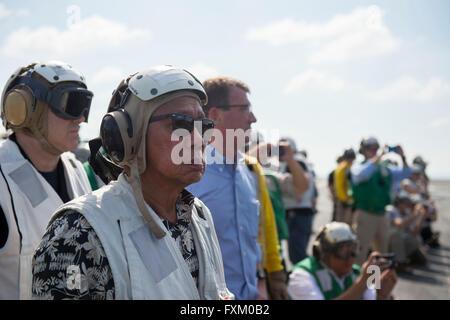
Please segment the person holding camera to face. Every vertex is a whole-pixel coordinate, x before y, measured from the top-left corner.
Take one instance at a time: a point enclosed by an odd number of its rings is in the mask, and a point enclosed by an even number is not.
[[[378,140],[374,137],[364,137],[361,142],[359,152],[365,157],[362,163],[354,163],[351,168],[351,182],[355,211],[354,226],[361,248],[355,263],[361,265],[366,259],[370,248],[385,254],[388,250],[389,236],[388,232],[390,224],[389,219],[385,213],[385,206],[391,203],[391,188],[393,181],[397,181],[406,178],[411,175],[411,170],[408,165],[403,150],[400,146],[396,146],[394,151],[402,158],[403,163],[403,167],[394,166],[380,160],[386,153],[390,151],[386,145],[383,149],[381,153],[377,153],[380,147]]]
[[[295,150],[288,141],[280,141],[278,145],[278,154],[272,153],[272,144],[268,143],[261,143],[257,141],[249,146],[248,154],[257,159],[262,167],[268,191],[274,211],[277,228],[279,244],[281,249],[281,240],[289,240],[289,232],[286,220],[286,212],[282,197],[288,196],[293,197],[299,197],[308,189],[310,176],[294,158]],[[285,163],[290,172],[281,172],[271,166],[277,161],[273,161],[277,154],[279,161]]]
[[[306,251],[312,230],[313,217],[316,212],[315,207],[315,199],[317,196],[314,178],[314,173],[304,154],[298,151],[294,140],[288,137],[280,138],[279,145],[284,146],[290,145],[293,152],[293,156],[289,156],[289,149],[285,149],[287,154],[282,156],[281,171],[296,176],[296,170],[302,170],[308,178],[307,183],[307,189],[300,194],[286,193],[282,195],[284,206],[286,210],[286,219],[289,232],[288,245],[290,261],[295,264],[307,257]]]
[[[372,252],[367,260],[360,266],[354,264],[357,253],[358,243],[354,234],[348,224],[340,222],[332,222],[325,225],[316,237],[313,247],[313,257],[308,257],[295,265],[289,279],[288,290],[291,298],[295,300],[356,300],[360,299],[369,300],[382,300],[391,299],[391,293],[397,281],[397,277],[393,268],[394,264],[392,260],[388,260],[376,252]],[[376,279],[374,287],[370,278],[374,268],[380,268],[379,288]]]

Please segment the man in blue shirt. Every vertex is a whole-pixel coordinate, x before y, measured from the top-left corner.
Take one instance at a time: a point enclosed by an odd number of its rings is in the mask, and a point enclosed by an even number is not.
[[[229,129],[246,131],[251,128],[251,124],[257,122],[246,94],[250,91],[247,86],[240,81],[230,78],[220,77],[205,81],[204,85],[209,100],[204,110],[208,117],[216,122],[216,128],[223,139],[216,136],[206,150],[207,165],[201,181],[186,188],[204,202],[212,214],[223,258],[226,282],[229,290],[235,294],[236,299],[258,299],[258,289],[257,266],[261,259],[261,250],[257,242],[260,207],[257,191],[257,183],[245,163],[242,151],[246,139],[240,139],[226,133]]]

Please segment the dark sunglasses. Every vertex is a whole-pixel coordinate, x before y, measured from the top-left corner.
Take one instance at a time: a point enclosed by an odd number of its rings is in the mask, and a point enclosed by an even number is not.
[[[169,114],[162,115],[150,117],[149,123],[153,122],[158,121],[165,119],[172,119],[172,130],[174,131],[178,129],[184,129],[191,133],[193,132],[196,123],[201,122],[202,127],[201,132],[202,136],[204,136],[206,131],[210,129],[214,129],[216,123],[212,120],[207,118],[195,119],[189,115],[177,113],[173,113]]]

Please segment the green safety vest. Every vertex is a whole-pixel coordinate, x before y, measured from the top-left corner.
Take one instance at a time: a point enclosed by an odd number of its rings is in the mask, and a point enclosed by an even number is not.
[[[93,191],[99,189],[98,183],[97,183],[94,170],[93,169],[90,165],[89,162],[84,162],[83,165],[84,168],[89,180],[92,190]]]
[[[391,174],[385,163],[378,164],[378,169],[369,179],[358,184],[351,183],[353,197],[355,202],[354,207],[366,211],[376,213],[385,213],[385,206],[391,203],[391,197],[390,193],[392,180]]]
[[[288,228],[286,221],[286,214],[279,185],[275,176],[270,173],[267,169],[263,169],[263,174],[268,178],[272,180],[274,187],[273,189],[269,188],[268,184],[268,191],[274,212],[277,229],[279,244],[282,239],[288,239],[289,235]],[[281,251],[281,244],[280,249]]]
[[[312,257],[308,257],[296,264],[293,268],[293,270],[298,269],[302,269],[310,273],[315,279],[326,301],[327,300],[331,300],[339,296],[352,286],[361,273],[361,270],[359,266],[355,264],[352,267],[352,271],[349,275],[345,277],[344,282],[344,288],[343,290],[334,277],[316,258]]]

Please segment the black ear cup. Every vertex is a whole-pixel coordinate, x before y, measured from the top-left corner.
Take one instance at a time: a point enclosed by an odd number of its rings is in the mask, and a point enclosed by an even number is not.
[[[127,142],[133,137],[133,128],[131,118],[125,110],[121,109],[107,114],[103,117],[100,129],[100,136],[102,140],[102,144],[105,151],[112,160],[118,164],[128,160],[131,155],[129,151],[129,146],[127,146]]]
[[[314,257],[318,260],[320,260],[321,256],[320,244],[319,241],[314,241],[312,248],[313,257]]]
[[[34,103],[34,99],[32,93],[25,87],[11,89],[6,95],[3,107],[4,109],[4,114],[7,124],[15,128],[19,128],[23,127],[30,122],[32,112],[33,112]]]
[[[88,160],[95,173],[100,177],[105,184],[117,179],[121,172],[122,174],[123,168],[118,166],[104,156],[100,150],[102,145],[102,141],[100,137],[98,137],[89,141],[90,155]]]

